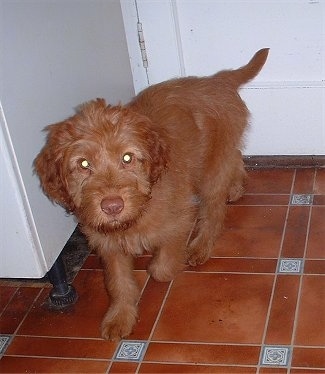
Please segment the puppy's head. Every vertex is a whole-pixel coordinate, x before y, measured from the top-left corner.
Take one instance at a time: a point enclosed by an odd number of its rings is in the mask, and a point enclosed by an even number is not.
[[[128,228],[144,212],[151,195],[151,188],[158,180],[167,163],[167,150],[164,142],[156,131],[154,126],[148,118],[124,107],[107,106],[103,99],[97,99],[81,106],[74,116],[62,122],[47,127],[48,134],[46,143],[44,147],[36,158],[34,164],[35,170],[40,179],[42,187],[45,193],[52,201],[61,205],[67,210],[75,214],[81,223],[97,231],[107,232]]]

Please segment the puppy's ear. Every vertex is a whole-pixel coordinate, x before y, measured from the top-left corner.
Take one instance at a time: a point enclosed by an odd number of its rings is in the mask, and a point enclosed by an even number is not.
[[[50,200],[62,206],[68,211],[74,211],[74,206],[73,202],[68,192],[64,167],[65,160],[64,160],[66,151],[73,140],[73,126],[72,121],[68,120],[63,122],[52,125],[45,128],[45,131],[48,131],[47,141],[45,145],[34,161],[34,169],[40,179],[42,189]]]
[[[167,146],[164,140],[160,137],[158,133],[151,128],[150,135],[151,135],[150,156],[151,160],[150,165],[150,179],[151,183],[156,183],[164,169],[166,169],[167,165],[168,155],[168,151]]]

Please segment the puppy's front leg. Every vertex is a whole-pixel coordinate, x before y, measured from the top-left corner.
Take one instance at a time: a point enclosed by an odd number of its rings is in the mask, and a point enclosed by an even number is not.
[[[104,264],[105,278],[105,283],[110,299],[110,306],[102,322],[101,330],[103,339],[114,340],[128,336],[132,331],[137,319],[137,304],[139,296],[139,289],[133,275],[133,259],[131,255],[127,255],[119,251],[108,252],[101,256]]]

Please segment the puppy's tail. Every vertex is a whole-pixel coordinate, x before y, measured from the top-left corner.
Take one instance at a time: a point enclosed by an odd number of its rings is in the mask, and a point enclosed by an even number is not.
[[[226,70],[216,74],[215,77],[219,77],[225,79],[229,79],[233,84],[237,88],[242,85],[253,79],[260,71],[264,65],[266,61],[269,52],[269,48],[264,48],[255,53],[251,60],[244,66],[236,70]]]

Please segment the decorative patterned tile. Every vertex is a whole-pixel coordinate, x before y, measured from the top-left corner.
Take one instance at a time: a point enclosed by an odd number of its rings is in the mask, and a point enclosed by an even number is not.
[[[0,357],[4,354],[10,342],[11,338],[11,336],[9,335],[4,335],[0,334]]]
[[[278,273],[285,274],[298,274],[302,273],[303,265],[303,260],[301,259],[281,259],[279,263],[278,269]]]
[[[280,367],[288,366],[289,363],[290,351],[288,347],[280,346],[265,346],[262,352],[261,365],[270,366],[282,366]]]
[[[312,205],[313,201],[313,195],[311,194],[293,194],[291,198],[291,205]]]
[[[132,361],[140,362],[142,359],[144,355],[145,351],[147,347],[147,342],[143,341],[127,341],[123,340],[125,341],[121,341],[114,358],[115,360]]]

